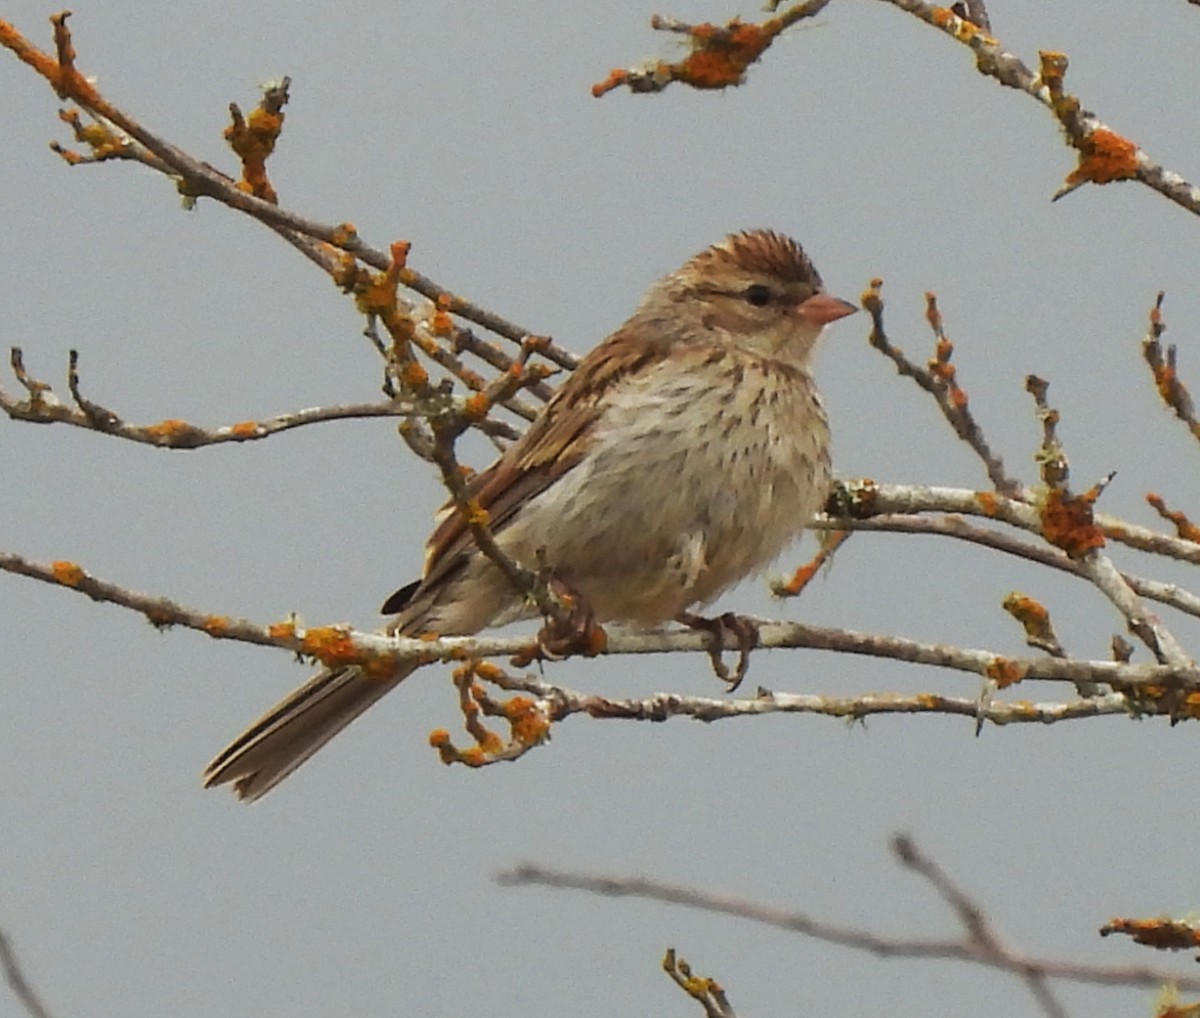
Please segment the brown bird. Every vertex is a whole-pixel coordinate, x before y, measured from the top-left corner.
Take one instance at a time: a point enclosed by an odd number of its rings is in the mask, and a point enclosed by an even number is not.
[[[548,563],[556,580],[578,595],[597,621],[653,628],[679,618],[766,567],[800,534],[824,502],[830,482],[829,429],[810,366],[822,327],[857,310],[853,305],[824,292],[820,276],[798,243],[772,230],[732,234],[654,284],[628,321],[585,357],[522,437],[472,482],[471,494],[487,509],[494,537],[504,553],[529,569]],[[270,790],[413,670],[403,668],[389,680],[367,679],[356,666],[322,671],[255,722],[210,763],[203,777],[206,787],[231,782],[238,797],[251,802]],[[397,614],[386,632],[401,635],[467,635],[535,613],[495,565],[477,550],[459,511],[445,507],[429,542],[423,579],[387,599],[382,611]]]

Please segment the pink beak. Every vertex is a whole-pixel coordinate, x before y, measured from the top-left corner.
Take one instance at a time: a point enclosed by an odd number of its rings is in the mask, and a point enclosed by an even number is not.
[[[811,297],[796,306],[795,311],[798,315],[814,325],[823,326],[854,313],[859,309],[855,305],[827,294],[822,293]]]

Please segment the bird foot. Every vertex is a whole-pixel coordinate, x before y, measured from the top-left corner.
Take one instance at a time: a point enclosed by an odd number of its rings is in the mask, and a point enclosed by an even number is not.
[[[607,634],[597,620],[591,608],[582,597],[558,579],[551,579],[549,584],[551,590],[566,610],[560,616],[549,618],[537,635],[537,644],[542,657],[551,660],[561,660],[573,654],[581,653],[587,656],[595,656],[603,652],[607,643]]]
[[[735,691],[740,685],[748,671],[750,652],[759,642],[758,626],[752,619],[730,612],[711,618],[684,611],[675,620],[688,627],[709,633],[712,638],[712,645],[709,651],[714,673],[729,686],[729,692]],[[731,674],[721,657],[726,640],[729,636],[736,638],[739,656],[736,668]]]

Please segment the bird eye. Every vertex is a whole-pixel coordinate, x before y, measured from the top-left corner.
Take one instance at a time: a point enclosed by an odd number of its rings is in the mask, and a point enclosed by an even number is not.
[[[770,303],[772,298],[772,292],[768,286],[761,284],[752,284],[745,289],[743,296],[749,303],[757,307],[763,307]]]

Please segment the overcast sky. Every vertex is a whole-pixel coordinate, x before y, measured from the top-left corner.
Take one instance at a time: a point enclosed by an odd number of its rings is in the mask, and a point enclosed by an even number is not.
[[[888,835],[906,829],[986,905],[1000,930],[1026,952],[1112,964],[1169,961],[1095,932],[1111,915],[1187,914],[1195,900],[1197,727],[1120,719],[975,731],[969,719],[882,716],[863,726],[803,715],[657,725],[569,719],[546,747],[514,764],[476,772],[442,766],[424,739],[459,716],[444,670],[419,673],[272,795],[252,808],[200,785],[200,768],[241,727],[310,673],[283,653],[152,629],[138,616],[11,575],[0,575],[0,921],[54,1014],[63,1016],[699,1014],[657,967],[667,945],[721,981],[742,1015],[1037,1014],[1014,979],[950,963],[887,962],[736,921],[645,903],[494,886],[493,872],[518,861],[667,878],[897,935],[956,935],[958,928],[925,886],[889,861]],[[920,360],[930,348],[922,293],[937,291],[971,405],[1013,471],[1032,483],[1039,432],[1022,379],[1045,376],[1079,489],[1116,470],[1102,508],[1153,525],[1146,490],[1200,513],[1196,442],[1159,406],[1138,348],[1158,289],[1185,378],[1200,392],[1200,229],[1189,214],[1137,184],[1087,188],[1049,203],[1075,160],[1038,104],[977,74],[965,49],[887,4],[841,1],[773,47],[746,87],[723,94],[589,95],[609,68],[680,50],[647,24],[654,10],[692,20],[761,17],[753,4],[611,0],[605,4],[78,2],[72,22],[81,68],[132,115],[198,156],[232,170],[220,137],[230,100],[251,108],[260,82],[288,73],[293,97],[270,173],[287,207],[326,222],[352,221],[374,246],[410,239],[413,265],[452,290],[581,352],[622,322],[649,283],[728,231],[767,225],[800,238],[835,294],[851,299],[882,275],[892,338]],[[5,342],[22,346],[29,371],[64,388],[68,349],[80,350],[84,392],[134,422],[180,417],[207,426],[376,396],[380,368],[350,301],[267,230],[207,201],[187,214],[169,182],[131,164],[68,169],[45,145],[69,138],[46,83],[1,53],[0,223]],[[41,560],[72,559],[102,577],[224,615],[375,625],[380,600],[417,574],[440,487],[382,420],[308,428],[259,443],[188,452],[156,450],[77,430],[0,421],[0,547]],[[1103,658],[1121,619],[1083,582],[935,539],[862,535],[798,603],[772,604],[761,580],[727,596],[721,607],[1024,655],[1021,633],[998,605],[1015,588],[1044,600],[1072,654]],[[1069,52],[1068,89],[1162,163],[1195,181],[1200,10],[1179,0],[1131,7],[1117,0],[992,1],[994,32],[1032,66],[1039,48]],[[866,345],[867,318],[833,326],[818,362],[841,476],[983,488],[987,477],[923,395]],[[748,686],[843,695],[874,690],[975,695],[971,677],[815,653],[757,653]],[[571,662],[546,670],[567,685],[619,695],[722,693],[703,656]],[[1151,992],[1060,987],[1072,1015],[1150,1014]],[[51,5],[9,0],[0,13],[47,46]],[[1117,548],[1121,567],[1194,586],[1194,576]],[[1163,617],[1190,651],[1198,644],[1194,619]],[[793,568],[813,551],[811,538],[780,565]],[[1050,685],[1017,696],[1062,696]]]

